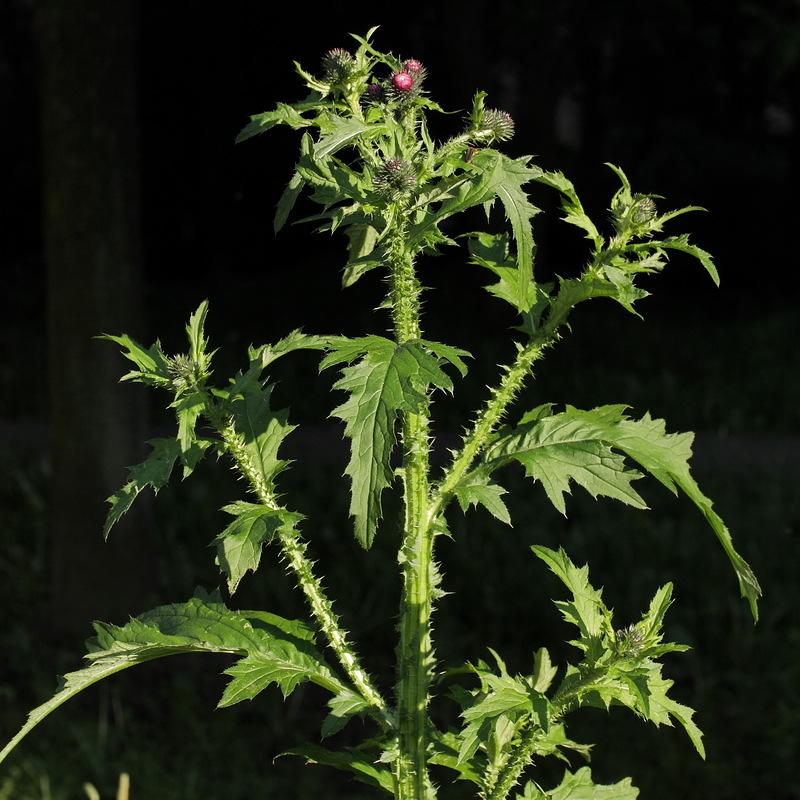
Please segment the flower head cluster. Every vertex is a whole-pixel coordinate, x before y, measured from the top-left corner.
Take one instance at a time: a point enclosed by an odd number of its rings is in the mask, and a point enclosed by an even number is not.
[[[390,158],[385,161],[377,171],[373,180],[377,192],[385,199],[391,201],[396,201],[409,195],[417,184],[417,177],[416,170],[411,163],[397,158]]]

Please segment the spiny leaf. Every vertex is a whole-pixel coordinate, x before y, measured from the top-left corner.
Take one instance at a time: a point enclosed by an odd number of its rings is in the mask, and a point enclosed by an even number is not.
[[[659,246],[665,248],[678,250],[693,256],[699,260],[717,286],[719,285],[720,281],[719,275],[710,253],[693,244],[689,243],[688,233],[680,236],[669,237],[659,242]]]
[[[384,125],[370,125],[351,118],[345,118],[330,114],[324,114],[324,120],[327,134],[321,137],[314,147],[314,158],[321,160],[326,159],[342,148],[352,143],[354,139],[365,134],[376,135],[384,130]]]
[[[339,731],[355,716],[369,710],[369,704],[357,693],[349,689],[345,690],[328,700],[328,705],[331,710],[329,714],[323,722],[321,734],[325,738]]]
[[[351,458],[345,471],[352,479],[350,513],[355,519],[355,532],[358,540],[366,549],[371,546],[378,523],[382,516],[381,494],[393,479],[389,460],[396,441],[395,423],[401,412],[415,413],[427,401],[426,393],[430,385],[445,389],[452,388],[452,380],[440,369],[440,360],[430,353],[423,343],[414,341],[398,345],[390,340],[374,336],[361,339],[332,341],[332,353],[323,360],[321,368],[344,362],[350,363],[363,352],[363,357],[354,365],[345,368],[335,387],[351,394],[347,401],[331,413],[346,423],[345,435],[351,439]]]
[[[619,782],[612,785],[604,784],[595,784],[591,776],[591,770],[587,767],[583,767],[573,774],[566,770],[563,779],[559,786],[549,792],[544,791],[532,781],[527,783],[521,793],[516,795],[516,800],[636,800],[639,795],[639,790],[631,784],[631,778],[626,778]]]
[[[104,536],[107,538],[113,526],[131,506],[138,495],[145,487],[151,486],[156,493],[167,484],[176,460],[180,454],[180,447],[176,439],[150,439],[152,450],[145,461],[129,470],[129,481],[106,501],[111,505],[104,526]]]
[[[472,262],[488,269],[498,278],[498,282],[486,287],[488,292],[512,305],[523,317],[526,331],[533,332],[546,305],[548,298],[546,293],[552,285],[538,286],[530,274],[527,280],[521,281],[520,271],[516,262],[509,254],[509,240],[507,234],[492,234],[481,232],[469,233],[468,245]]]
[[[270,408],[270,398],[273,386],[262,387],[258,385],[230,404],[236,431],[243,436],[245,449],[251,461],[267,487],[271,488],[277,475],[291,462],[277,458],[278,450],[286,436],[296,427],[287,423],[288,410],[275,411]]]
[[[276,510],[260,504],[238,501],[221,509],[236,517],[215,539],[217,551],[217,563],[222,571],[227,577],[228,589],[231,595],[235,592],[241,579],[248,570],[255,571],[259,565],[263,546],[268,543],[280,528],[294,529],[302,517],[298,514],[281,509]]]
[[[585,652],[590,662],[594,661],[602,652],[601,639],[612,630],[610,613],[602,600],[602,592],[593,588],[589,582],[588,567],[577,567],[569,558],[563,548],[556,551],[543,546],[532,546],[533,552],[546,563],[551,570],[565,585],[574,597],[571,602],[558,601],[556,605],[562,613],[566,621],[577,626],[581,635],[579,640],[570,642]]]
[[[593,242],[595,251],[599,251],[603,243],[603,238],[593,222],[585,212],[572,182],[560,172],[551,172],[543,171],[533,179],[562,193],[562,208],[565,212],[564,221],[583,229],[587,233],[587,238]]]
[[[517,280],[517,295],[522,296],[528,291],[533,279],[533,263],[534,243],[532,229],[530,220],[541,210],[531,204],[522,186],[541,174],[541,169],[528,166],[529,157],[513,160],[503,157],[501,161],[504,172],[504,178],[497,190],[497,194],[505,210],[506,217],[510,223],[516,246]]]
[[[305,744],[285,752],[284,755],[295,755],[303,757],[310,763],[317,763],[352,772],[355,778],[360,781],[384,790],[390,795],[394,795],[394,782],[391,773],[387,767],[379,766],[376,759],[354,749],[348,749],[340,751],[333,751],[314,744]]]
[[[492,481],[486,476],[473,472],[457,484],[454,491],[462,511],[466,511],[470,505],[481,505],[489,511],[492,515],[506,524],[511,525],[511,518],[507,507],[501,496],[507,493],[503,487]]]
[[[646,508],[645,502],[630,484],[642,474],[626,468],[623,457],[614,453],[609,446],[597,437],[595,429],[586,427],[581,418],[564,413],[541,419],[501,440],[490,449],[485,458],[490,470],[496,465],[513,460],[519,461],[525,468],[527,475],[541,482],[551,502],[561,513],[566,514],[564,493],[570,493],[570,481],[574,480],[595,497],[603,495],[615,498],[635,507]]]
[[[251,116],[250,121],[236,137],[235,142],[239,143],[268,130],[276,125],[284,124],[294,129],[300,129],[313,124],[310,120],[305,119],[301,112],[318,107],[319,96],[313,96],[304,103],[291,104],[279,103],[274,111],[265,112]]]
[[[131,380],[144,383],[161,388],[170,388],[172,384],[172,375],[169,365],[169,361],[163,352],[159,341],[149,348],[145,348],[126,334],[119,336],[105,334],[97,338],[110,340],[122,346],[124,356],[135,363],[139,370],[128,372],[121,380]]]
[[[623,452],[673,492],[679,487],[698,507],[716,534],[736,573],[742,596],[748,600],[754,619],[758,618],[757,604],[761,591],[758,581],[748,564],[735,550],[729,531],[714,510],[711,500],[702,493],[690,472],[692,433],[666,434],[664,421],[652,418],[648,413],[640,420],[629,419],[624,413],[626,406],[609,404],[586,412],[569,406],[565,412],[524,424],[498,442],[486,455],[484,469],[490,470],[513,459],[520,460],[533,475],[542,479],[555,505],[563,511],[563,492],[570,478],[592,486],[591,492],[611,494],[602,490],[606,484],[595,479],[608,476],[608,470],[616,474],[617,485],[612,487],[624,495],[618,498],[642,508],[644,504],[633,489],[622,491],[640,473],[623,471],[619,461],[609,457],[612,447]],[[603,471],[593,462],[592,455],[602,459]],[[546,452],[547,447],[558,445],[554,454]],[[544,472],[544,463],[552,471]]]
[[[215,596],[199,591],[188,603],[163,606],[143,614],[121,627],[99,622],[94,624],[97,636],[88,642],[90,663],[87,667],[63,676],[59,689],[53,697],[33,711],[20,731],[0,753],[1,762],[26,734],[54,710],[76,694],[102,679],[132,666],[169,655],[196,652],[228,653],[259,660],[262,665],[271,667],[271,678],[287,693],[302,679],[309,679],[335,693],[342,692],[345,688],[310,642],[287,632],[296,629],[302,634],[303,626],[286,619],[275,625],[276,617],[228,610]],[[224,705],[246,696],[245,679],[236,676],[223,696]],[[259,678],[261,688],[266,685],[263,673]],[[251,685],[250,696],[255,694]]]

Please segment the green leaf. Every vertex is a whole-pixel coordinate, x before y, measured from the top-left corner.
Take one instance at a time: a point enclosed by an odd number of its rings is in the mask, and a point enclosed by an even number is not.
[[[169,361],[163,352],[159,340],[148,349],[145,348],[126,334],[119,336],[105,334],[97,338],[109,340],[121,345],[124,356],[135,363],[139,370],[128,372],[121,380],[130,380],[168,389],[172,387],[172,375],[170,368]]]
[[[343,691],[345,687],[307,640],[286,632],[296,630],[302,634],[304,625],[287,620],[274,624],[278,617],[230,611],[216,597],[200,591],[187,603],[162,606],[143,614],[121,627],[99,622],[93,623],[97,636],[88,642],[88,667],[62,676],[59,689],[53,697],[33,711],[20,731],[0,753],[0,762],[41,721],[70,698],[102,679],[135,665],[174,654],[203,652],[232,654],[244,657],[249,664],[257,660],[262,669],[255,677],[255,684],[249,683],[244,670],[236,674],[219,704],[224,706],[253,695],[271,681],[277,682],[286,695],[301,680],[309,679],[335,693]]]
[[[711,255],[706,251],[688,241],[688,234],[677,236],[669,237],[659,242],[659,246],[663,248],[679,250],[693,256],[699,260],[717,286],[720,282],[719,275]]]
[[[330,713],[323,722],[321,734],[325,738],[339,731],[355,716],[370,710],[370,706],[361,695],[349,689],[345,689],[328,701]]]
[[[248,570],[255,571],[259,565],[263,546],[271,541],[277,531],[283,528],[294,531],[302,516],[282,509],[273,509],[263,505],[239,501],[226,506],[222,510],[236,517],[215,539],[217,551],[217,563],[227,578],[228,589],[231,595],[235,592],[241,579]]]
[[[629,777],[612,785],[608,784],[600,785],[593,782],[590,768],[583,767],[573,774],[566,770],[562,782],[550,792],[544,792],[535,782],[528,782],[521,793],[516,795],[516,800],[635,800],[639,795],[639,790],[632,785]]]
[[[305,744],[285,752],[284,755],[295,755],[303,757],[310,763],[317,763],[333,767],[337,769],[352,772],[356,779],[377,788],[384,789],[389,795],[394,795],[394,782],[391,773],[388,768],[378,765],[375,758],[371,758],[355,749],[349,749],[341,751],[333,751],[314,744]]]
[[[519,461],[524,467],[528,476],[541,482],[551,502],[561,513],[566,514],[564,493],[570,493],[570,481],[574,481],[585,488],[594,497],[601,495],[612,497],[635,507],[646,508],[644,501],[631,485],[632,481],[642,477],[641,473],[626,468],[623,457],[613,452],[610,446],[597,437],[597,427],[587,424],[581,414],[574,414],[570,406],[567,412],[540,419],[531,425],[521,426],[519,430],[500,440],[484,455],[489,471],[512,460]]]
[[[565,213],[564,220],[570,224],[577,226],[585,231],[588,239],[593,243],[596,253],[602,248],[603,238],[592,221],[585,212],[573,184],[560,172],[550,172],[543,171],[534,180],[555,189],[562,194],[562,208]]]
[[[364,353],[355,365],[346,367],[334,388],[349,392],[350,398],[331,413],[346,423],[345,435],[351,439],[351,457],[345,472],[352,479],[350,513],[355,519],[355,536],[365,549],[371,546],[382,511],[381,494],[393,479],[390,457],[396,441],[395,425],[400,412],[417,412],[427,401],[426,392],[431,385],[444,389],[452,389],[452,380],[440,369],[440,359],[431,354],[422,342],[412,341],[399,345],[385,338],[373,336],[360,339],[331,341],[332,351],[323,360],[321,368],[352,361]]]
[[[486,287],[491,294],[509,303],[525,318],[528,326],[525,330],[534,331],[539,317],[546,306],[548,298],[543,287],[538,286],[531,277],[526,281],[520,281],[520,272],[516,262],[509,256],[509,240],[507,234],[492,234],[481,232],[469,233],[468,245],[471,257],[471,262],[488,269],[498,278],[498,282]]]
[[[589,582],[588,567],[584,566],[580,568],[573,563],[562,548],[556,551],[543,546],[532,546],[533,552],[546,563],[551,570],[565,585],[574,596],[571,602],[561,601],[555,602],[566,621],[578,627],[581,636],[578,640],[569,642],[587,653],[587,659],[591,664],[598,659],[604,650],[602,643],[603,637],[614,631],[611,622],[611,615],[602,600],[602,592],[593,588]]]
[[[484,469],[490,470],[512,459],[520,460],[534,477],[540,476],[552,501],[563,512],[563,492],[568,490],[568,479],[573,478],[596,494],[608,494],[638,507],[645,507],[638,495],[629,486],[629,481],[640,474],[621,470],[621,465],[609,448],[619,449],[674,493],[680,488],[698,507],[717,536],[736,573],[742,596],[748,600],[754,619],[758,618],[757,604],[761,591],[758,581],[748,564],[735,549],[728,529],[714,510],[711,500],[704,495],[691,475],[689,463],[693,433],[666,434],[664,420],[652,419],[648,413],[640,420],[629,419],[624,413],[626,406],[609,404],[586,412],[569,406],[565,412],[537,420],[500,439],[486,454]],[[539,454],[551,446],[557,447],[554,451]],[[603,460],[599,467],[594,457]],[[606,485],[605,478],[613,482]]]
[[[354,139],[367,133],[373,136],[385,131],[385,125],[370,125],[353,118],[345,118],[325,113],[324,120],[326,133],[315,143],[313,152],[315,160],[324,160],[342,148],[352,143]]]
[[[345,288],[351,286],[366,272],[383,264],[382,259],[374,257],[379,236],[379,231],[372,225],[367,222],[360,222],[349,225],[344,231],[349,240],[348,251],[348,260],[343,274],[342,284]],[[382,254],[380,247],[376,253]]]
[[[492,515],[506,524],[511,525],[511,518],[507,507],[501,496],[507,493],[503,487],[492,481],[487,476],[474,472],[464,477],[456,486],[454,492],[462,511],[466,511],[470,505],[481,505],[489,511]]]
[[[497,194],[504,208],[506,216],[511,225],[516,247],[517,279],[517,295],[522,296],[528,292],[533,279],[533,264],[534,242],[530,219],[541,211],[530,203],[526,194],[521,187],[542,173],[540,169],[528,166],[529,157],[513,160],[503,157],[501,161],[504,173],[503,182],[498,186]]]
[[[295,172],[286,187],[277,205],[276,211],[273,223],[273,229],[276,234],[282,229],[288,218],[305,184],[305,182],[299,173]]]
[[[559,668],[553,665],[548,650],[542,647],[536,651],[534,661],[534,669],[532,677],[532,687],[534,691],[543,694],[548,690],[556,676]]]
[[[271,492],[276,477],[290,462],[277,458],[277,452],[285,438],[296,426],[288,424],[288,410],[273,411],[270,407],[271,386],[262,387],[257,384],[231,403],[231,408],[235,429],[243,438],[245,451],[264,486]]]
[[[305,119],[301,112],[317,108],[319,104],[319,95],[312,95],[308,101],[302,103],[292,104],[279,103],[274,111],[265,112],[251,116],[250,121],[236,137],[235,142],[239,143],[268,130],[276,125],[284,124],[294,129],[301,129],[313,124],[310,120]]]
[[[178,424],[178,433],[176,439],[180,449],[180,456],[184,469],[183,474],[184,478],[188,477],[203,455],[205,450],[208,446],[208,442],[197,436],[196,429],[197,422],[206,407],[207,397],[204,392],[194,391],[177,399],[173,405],[175,407]]]
[[[138,495],[145,487],[151,486],[156,493],[167,484],[176,460],[180,454],[180,444],[174,439],[160,439],[149,440],[152,450],[145,461],[129,469],[129,481],[106,501],[111,505],[104,526],[104,536],[107,538],[113,526],[131,506]]]

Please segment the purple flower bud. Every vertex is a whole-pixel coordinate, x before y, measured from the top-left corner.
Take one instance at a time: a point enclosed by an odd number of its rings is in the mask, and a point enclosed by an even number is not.
[[[409,72],[403,71],[399,71],[394,73],[391,80],[393,88],[402,93],[407,93],[414,87],[414,78]]]
[[[404,71],[414,75],[414,74],[419,75],[424,69],[420,61],[416,59],[406,59],[403,63],[402,68]]]
[[[377,83],[372,83],[367,86],[366,95],[368,100],[379,102],[385,99],[385,90],[383,86]]]

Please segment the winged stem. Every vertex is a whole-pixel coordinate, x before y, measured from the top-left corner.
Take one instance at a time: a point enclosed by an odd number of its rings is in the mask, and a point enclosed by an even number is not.
[[[431,616],[434,585],[433,548],[434,532],[428,512],[429,492],[429,414],[426,406],[421,406],[416,413],[405,413],[402,426],[404,509],[403,539],[399,555],[403,577],[397,668],[398,759],[396,766],[398,797],[402,800],[424,800],[435,796],[427,771],[428,729],[427,707],[434,658],[431,635]],[[396,225],[387,248],[391,273],[391,299],[396,341],[400,344],[420,338],[420,294],[422,289],[414,270],[413,256],[406,244],[406,225],[402,213],[394,215]]]

